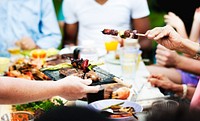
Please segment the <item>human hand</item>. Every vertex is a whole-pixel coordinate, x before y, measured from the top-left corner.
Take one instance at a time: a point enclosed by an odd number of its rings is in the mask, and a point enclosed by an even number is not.
[[[84,80],[78,77],[74,76],[69,76],[67,77],[57,81],[58,82],[60,87],[61,87],[60,95],[58,95],[68,100],[73,100],[80,99],[86,96],[87,93],[97,93],[99,91],[100,87],[101,86],[87,86],[90,85],[92,82],[92,80],[87,80],[89,79]]]
[[[200,7],[199,7],[197,8],[196,9],[194,15],[194,20],[199,22],[200,24]]]
[[[163,27],[157,27],[151,30],[148,30],[145,34],[145,35],[148,39],[152,39],[155,40],[155,41],[169,49],[174,50],[180,50],[184,49],[182,47],[182,41],[181,41],[183,38],[169,25],[167,25]]]
[[[18,42],[17,40],[16,45],[18,45],[21,49],[26,50],[30,50],[36,48],[37,46],[33,40],[29,37],[25,37],[21,38]]]
[[[162,75],[152,75],[148,77],[148,82],[150,82],[152,86],[156,87],[160,87],[167,90],[173,90],[173,85],[175,85],[175,83],[174,83],[167,78],[166,76]]]
[[[170,50],[159,44],[157,47],[156,54],[156,60],[157,64],[162,66],[169,67],[176,67],[177,65],[180,61],[180,55],[178,55],[176,51],[174,51]]]
[[[173,27],[177,30],[185,29],[184,23],[183,22],[177,15],[172,12],[167,13],[169,14],[164,15],[164,19],[165,23]]]

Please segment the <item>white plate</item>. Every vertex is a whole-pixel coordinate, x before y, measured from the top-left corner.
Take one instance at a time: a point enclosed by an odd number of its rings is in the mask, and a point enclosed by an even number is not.
[[[132,101],[125,100],[113,99],[106,99],[104,100],[95,101],[95,102],[89,104],[89,107],[93,108],[97,110],[102,110],[102,109],[107,107],[111,105],[117,104],[123,102],[125,103],[121,105],[124,107],[133,107],[135,110],[135,112],[141,112],[143,111],[143,107],[139,104]]]

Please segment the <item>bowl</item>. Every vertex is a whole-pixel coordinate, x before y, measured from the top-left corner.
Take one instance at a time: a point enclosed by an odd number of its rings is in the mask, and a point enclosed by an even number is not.
[[[112,105],[118,104],[122,102],[125,102],[120,106],[125,107],[132,107],[134,108],[136,113],[138,112],[142,112],[143,111],[143,107],[141,105],[131,101],[126,100],[112,99],[104,99],[106,100],[102,100],[96,101],[92,103],[91,103],[88,105],[90,109],[100,111],[105,108]],[[111,118],[111,120],[116,121],[136,121],[138,120],[134,117],[132,116],[128,116],[130,117],[113,118]]]
[[[34,121],[34,117],[30,112],[24,111],[17,111],[15,112],[8,113],[4,114],[1,118],[1,121]]]

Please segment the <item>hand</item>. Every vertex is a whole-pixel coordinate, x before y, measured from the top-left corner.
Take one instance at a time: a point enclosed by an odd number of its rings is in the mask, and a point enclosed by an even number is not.
[[[180,55],[178,55],[176,51],[174,51],[170,50],[159,44],[157,47],[156,54],[156,60],[157,64],[162,66],[169,67],[176,67],[177,65],[180,61]]]
[[[194,15],[194,20],[197,20],[200,24],[200,7],[199,7],[197,8],[196,9]]]
[[[152,75],[148,77],[148,82],[150,82],[152,86],[156,87],[160,87],[167,90],[173,90],[173,85],[175,85],[175,83],[174,83],[167,78],[166,76],[162,75]]]
[[[30,38],[28,37],[23,37],[23,38],[16,42],[16,46],[17,44],[21,49],[26,50],[30,50],[36,48],[37,46],[34,41]]]
[[[87,93],[97,93],[99,91],[100,87],[101,86],[87,86],[90,85],[92,82],[92,80],[84,80],[78,77],[74,76],[69,76],[67,77],[57,81],[62,88],[61,87],[61,92],[59,96],[60,96],[67,99],[68,100],[73,100],[80,99],[86,96]]]
[[[157,27],[151,30],[148,30],[145,34],[148,39],[152,39],[155,40],[155,41],[169,49],[174,50],[180,50],[184,49],[182,47],[182,42],[181,40],[183,39],[171,26],[167,25],[163,27]]]
[[[166,15],[164,15],[164,19],[165,23],[173,27],[177,30],[181,29],[185,29],[185,27],[183,21],[177,16],[172,12],[170,12]]]

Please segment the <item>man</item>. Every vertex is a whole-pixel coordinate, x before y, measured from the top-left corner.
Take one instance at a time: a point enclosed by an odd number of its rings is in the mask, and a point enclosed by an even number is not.
[[[66,28],[66,38],[64,44],[72,45],[75,44],[81,45],[85,45],[85,43],[94,44],[95,47],[100,48],[105,48],[105,41],[115,39],[108,36],[103,35],[101,31],[104,29],[127,30],[135,29],[141,33],[145,33],[149,28],[150,22],[148,16],[150,14],[147,2],[146,0],[91,0],[64,0],[63,5],[63,12],[65,19],[66,25],[65,30]],[[151,58],[152,46],[152,42],[146,39],[141,37],[139,42],[141,46],[142,54],[144,58]],[[73,43],[69,41],[75,42]],[[75,41],[78,40],[78,42]]]
[[[25,50],[28,50],[36,48],[52,48],[52,47],[56,48],[60,45],[61,35],[55,13],[53,5],[52,0],[1,0],[0,3],[0,11],[1,15],[0,20],[0,42],[2,43],[6,43],[3,45],[7,45],[7,48],[13,47],[16,44]]]

